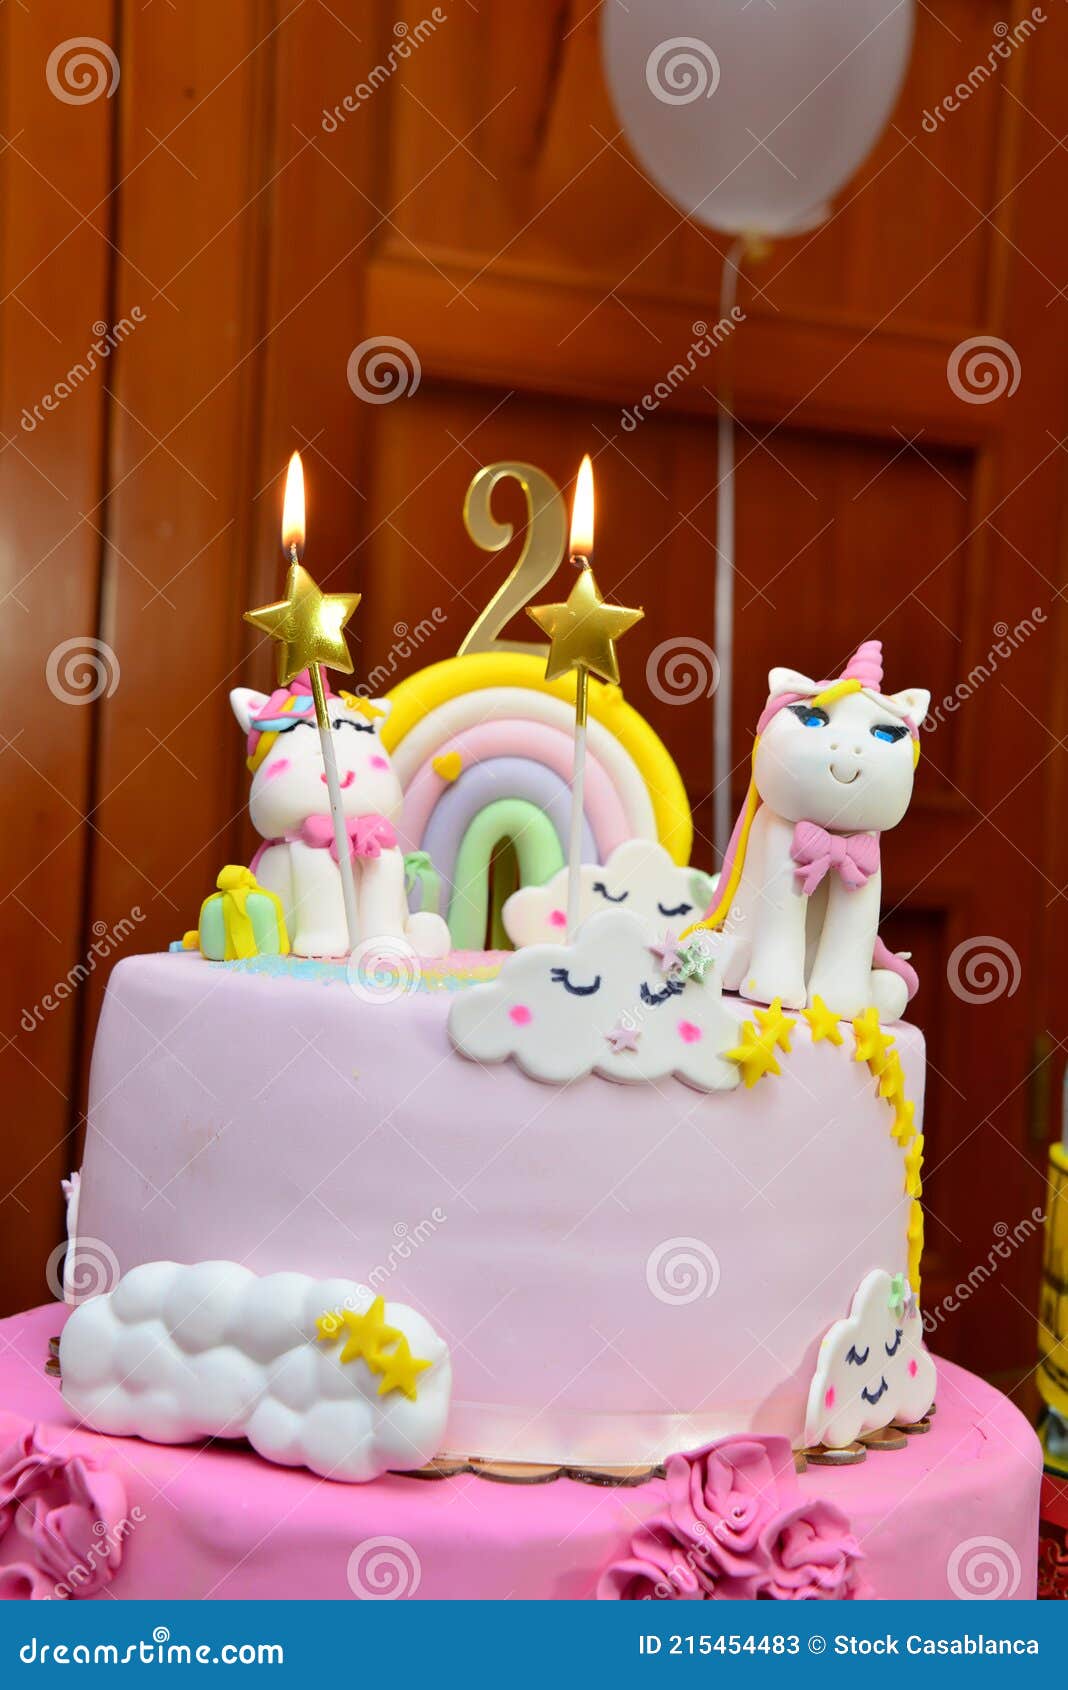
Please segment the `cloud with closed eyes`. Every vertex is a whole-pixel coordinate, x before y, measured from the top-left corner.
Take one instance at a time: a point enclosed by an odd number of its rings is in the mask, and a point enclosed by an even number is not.
[[[856,1293],[848,1316],[831,1326],[822,1340],[809,1395],[805,1434],[806,1444],[843,1448],[862,1435],[892,1424],[911,1424],[925,1417],[935,1397],[936,1365],[922,1343],[923,1327],[917,1303],[903,1278],[878,1269],[865,1276]]]
[[[601,910],[618,908],[641,919],[658,938],[666,931],[677,935],[702,917],[712,900],[716,879],[692,867],[680,867],[659,842],[636,838],[620,843],[603,864],[587,863],[579,868],[579,923]],[[517,949],[537,943],[559,942],[565,936],[569,870],[565,867],[543,885],[522,887],[507,899],[502,910],[503,926]]]
[[[739,1083],[739,1069],[723,1056],[738,1040],[738,1021],[721,1001],[722,967],[730,941],[711,933],[694,936],[706,953],[699,977],[685,977],[655,946],[643,921],[622,910],[605,910],[584,922],[573,944],[536,944],[511,954],[495,980],[458,992],[450,1008],[449,1033],[454,1045],[464,1056],[485,1064],[513,1060],[530,1078],[563,1084],[591,1074],[626,1083],[652,1082],[673,1076],[702,1091],[727,1090]]]

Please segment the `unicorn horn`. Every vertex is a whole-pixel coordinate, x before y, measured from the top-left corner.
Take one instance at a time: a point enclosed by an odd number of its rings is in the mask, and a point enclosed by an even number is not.
[[[862,686],[877,692],[881,691],[883,680],[882,643],[878,640],[869,640],[860,645],[849,661],[840,679],[858,680]]]

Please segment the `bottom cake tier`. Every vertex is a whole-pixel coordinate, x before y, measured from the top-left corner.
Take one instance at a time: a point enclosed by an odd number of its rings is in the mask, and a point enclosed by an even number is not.
[[[241,1445],[160,1446],[81,1431],[46,1371],[50,1342],[61,1329],[67,1310],[53,1304],[0,1323],[0,1501],[29,1493],[36,1464],[49,1460],[62,1468],[65,1517],[0,1512],[0,1595],[106,1595],[116,1598],[267,1598],[588,1599],[596,1595],[606,1569],[634,1560],[629,1547],[636,1532],[663,1515],[668,1487],[656,1476],[634,1484],[592,1484],[559,1473],[512,1470],[507,1481],[465,1472],[446,1477],[390,1476],[363,1486],[329,1482],[303,1471],[273,1467]],[[1017,1409],[992,1387],[952,1364],[940,1363],[938,1407],[926,1434],[910,1436],[903,1448],[870,1449],[862,1462],[846,1466],[808,1466],[795,1479],[802,1503],[832,1503],[860,1547],[863,1594],[878,1599],[1035,1597],[1042,1454],[1035,1433]],[[633,1593],[642,1586],[619,1578],[615,1587]]]

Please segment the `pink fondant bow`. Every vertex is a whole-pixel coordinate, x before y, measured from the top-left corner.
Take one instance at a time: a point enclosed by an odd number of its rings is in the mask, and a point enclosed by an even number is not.
[[[397,843],[397,835],[391,822],[381,815],[373,813],[346,818],[346,830],[348,834],[351,856],[358,858],[377,858],[382,850],[394,847]],[[315,815],[305,819],[297,836],[301,842],[313,848],[328,848],[335,862],[339,860],[332,819],[329,815]]]
[[[805,895],[811,895],[831,869],[836,870],[847,889],[858,889],[878,870],[880,861],[879,839],[877,834],[833,835],[817,824],[800,820],[795,826],[791,848],[791,856],[796,865],[800,889]]]

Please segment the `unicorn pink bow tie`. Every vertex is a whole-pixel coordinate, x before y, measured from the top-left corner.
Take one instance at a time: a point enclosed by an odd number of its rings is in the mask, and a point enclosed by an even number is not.
[[[877,834],[833,835],[817,824],[800,820],[795,826],[791,848],[791,856],[796,865],[801,892],[811,896],[831,869],[837,871],[844,885],[850,890],[859,888],[878,870],[880,862],[879,838]]]
[[[383,848],[392,848],[398,843],[395,829],[388,819],[378,814],[366,814],[361,816],[346,818],[346,829],[349,839],[350,855],[357,858],[377,858]],[[339,860],[331,816],[314,815],[305,819],[296,837],[303,843],[313,848],[328,848],[335,862]]]

